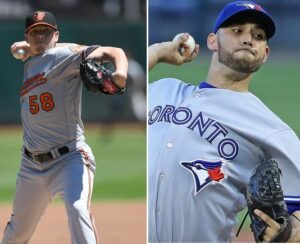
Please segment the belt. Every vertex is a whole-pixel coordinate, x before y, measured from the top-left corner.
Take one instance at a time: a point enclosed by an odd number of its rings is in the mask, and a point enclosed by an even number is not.
[[[24,147],[24,151],[25,155],[32,159],[36,162],[42,163],[48,161],[49,161],[56,158],[57,157],[67,153],[70,151],[68,147],[66,146],[64,146],[56,149],[58,156],[53,153],[52,152],[52,151],[41,153],[33,153],[29,151]]]

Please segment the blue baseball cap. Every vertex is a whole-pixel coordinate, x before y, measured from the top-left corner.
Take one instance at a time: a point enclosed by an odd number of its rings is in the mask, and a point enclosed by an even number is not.
[[[234,17],[238,18],[243,19],[243,17],[252,17],[260,23],[262,24],[262,25],[265,29],[267,37],[267,39],[269,39],[274,35],[275,31],[275,23],[271,16],[262,7],[256,3],[252,1],[237,1],[229,3],[222,9],[215,23],[214,28],[214,33],[216,33],[219,28]]]

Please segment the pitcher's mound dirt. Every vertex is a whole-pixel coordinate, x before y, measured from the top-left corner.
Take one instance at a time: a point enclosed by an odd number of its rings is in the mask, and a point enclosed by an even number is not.
[[[146,203],[141,201],[137,202],[127,201],[129,202],[92,202],[92,211],[95,219],[95,223],[97,228],[101,244],[141,244],[146,243]],[[29,244],[67,244],[71,243],[66,214],[63,204],[57,203],[53,203],[48,206],[45,214],[41,219]],[[4,229],[7,221],[9,220],[12,209],[11,205],[7,204],[0,204],[0,241],[2,238]]]

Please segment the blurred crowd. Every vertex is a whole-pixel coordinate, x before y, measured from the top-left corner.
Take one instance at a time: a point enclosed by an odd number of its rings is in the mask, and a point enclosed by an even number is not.
[[[101,109],[97,110],[97,114],[90,106],[83,103],[83,108],[85,121],[102,121],[110,123],[114,121],[132,121],[144,123],[146,118],[146,48],[140,49],[146,45],[146,4],[147,0],[51,0],[47,1],[29,0],[0,0],[0,15],[1,27],[6,31],[5,26],[13,26],[9,30],[3,41],[7,51],[11,43],[14,38],[21,38],[23,34],[16,31],[16,26],[20,26],[21,30],[26,15],[36,10],[46,10],[54,13],[58,20],[66,24],[60,30],[63,34],[63,38],[71,37],[71,42],[75,42],[87,44],[96,44],[117,46],[122,48],[126,51],[129,63],[127,86],[125,94],[121,96],[98,96],[91,94],[87,94],[83,88],[84,101],[88,101],[92,104],[97,104],[101,99]],[[74,19],[79,26],[82,20],[82,26],[78,29],[83,30],[85,25],[89,27],[89,23],[97,25],[99,22],[98,32],[95,34],[87,28],[84,36],[69,29]],[[13,88],[6,95],[17,109],[18,102],[14,96],[17,88]],[[5,121],[14,122],[20,121],[15,114],[8,114],[0,119],[0,123]],[[6,62],[7,59],[14,62],[9,53],[5,52],[6,57],[2,56],[0,62]],[[17,81],[20,77],[15,74],[9,79],[14,79],[16,87],[19,85]],[[8,69],[2,74],[2,79],[5,80],[9,73]],[[8,90],[2,82],[2,90]],[[102,38],[101,34],[102,32],[107,34]],[[129,36],[123,38],[125,33]],[[117,32],[121,29],[121,33]]]
[[[40,9],[47,10],[55,13],[59,16],[70,17],[75,17],[79,16],[83,18],[96,18],[123,19],[129,22],[144,20],[146,15],[146,0],[53,0],[49,1],[27,0],[0,0],[0,19],[24,19],[25,16],[32,11]],[[132,11],[133,9],[139,11]]]
[[[172,39],[176,33],[187,32],[191,33],[200,45],[205,45],[207,35],[212,31],[216,16],[223,6],[234,0],[175,0],[148,0],[149,22],[149,44]],[[300,34],[296,29],[291,30],[290,26],[298,26],[300,23],[299,13],[300,9],[300,0],[252,0],[255,2],[264,6],[272,15],[276,23],[277,30],[274,38],[272,41],[272,46],[276,48],[277,51],[292,52],[296,49],[300,50]]]

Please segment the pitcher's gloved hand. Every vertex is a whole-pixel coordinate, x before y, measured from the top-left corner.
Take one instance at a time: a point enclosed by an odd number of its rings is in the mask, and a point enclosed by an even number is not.
[[[96,93],[102,93],[110,95],[118,94],[122,94],[125,90],[125,88],[121,88],[117,86],[112,77],[112,71],[106,68],[102,65],[97,63],[95,60],[82,58],[83,59],[80,65],[80,75],[82,80],[84,84],[87,89]]]
[[[280,225],[280,228],[277,233],[269,242],[287,242],[291,235],[292,227],[286,205],[284,201],[283,193],[282,188],[280,182],[280,178],[281,172],[275,159],[262,163],[256,167],[251,177],[248,185],[247,194],[247,199],[248,209],[251,220],[251,228],[255,238],[255,242],[262,242],[265,231],[268,226],[263,220],[254,213],[254,209],[259,209],[270,217]]]

